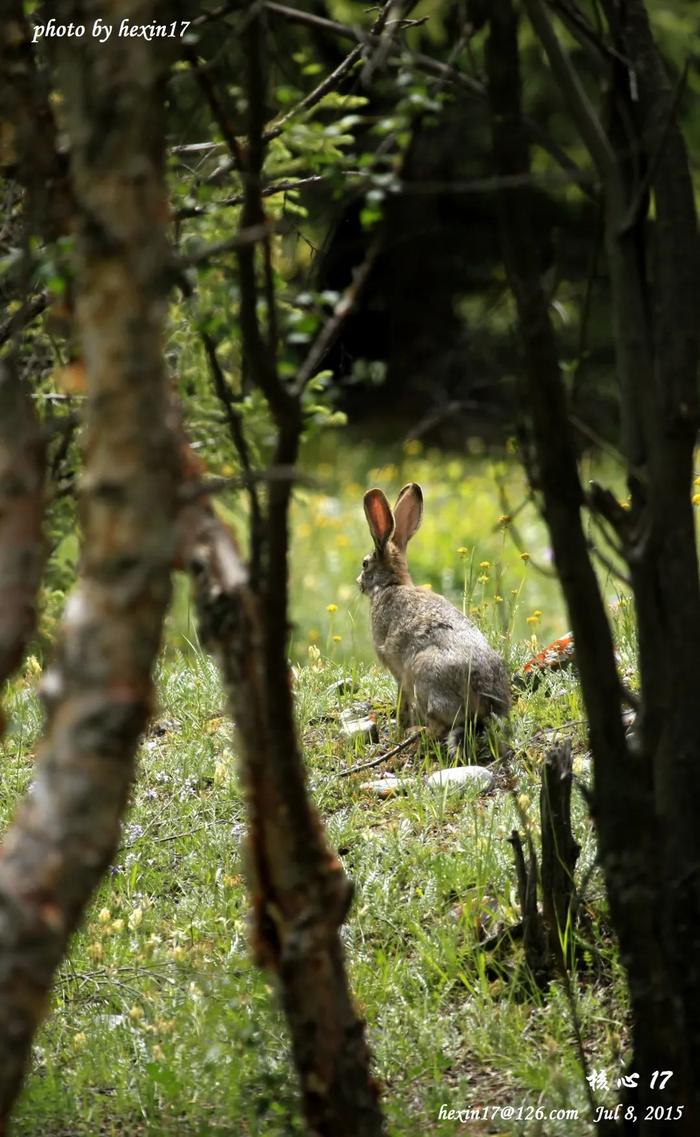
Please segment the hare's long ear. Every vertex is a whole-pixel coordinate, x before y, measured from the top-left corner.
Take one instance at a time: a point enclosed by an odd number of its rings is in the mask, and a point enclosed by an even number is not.
[[[403,487],[399,494],[394,508],[395,522],[394,541],[400,549],[404,550],[408,542],[420,526],[423,512],[423,497],[421,487],[416,483],[409,483]]]
[[[364,510],[372,537],[378,550],[383,550],[387,542],[394,532],[394,517],[385,495],[382,490],[375,488],[366,492],[364,496]]]

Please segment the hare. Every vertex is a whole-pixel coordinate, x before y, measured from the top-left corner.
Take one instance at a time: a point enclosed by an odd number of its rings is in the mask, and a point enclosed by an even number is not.
[[[483,724],[490,714],[506,716],[510,708],[510,687],[504,661],[475,626],[444,597],[416,587],[408,574],[406,545],[422,523],[423,497],[419,484],[410,483],[402,487],[393,512],[383,491],[374,487],[364,495],[364,508],[375,550],[364,557],[362,571],[357,580],[360,590],[370,598],[372,636],[378,657],[396,679],[399,689],[400,718],[404,725],[413,720],[423,722],[434,737],[447,738],[450,754],[456,753],[462,743],[466,718]]]

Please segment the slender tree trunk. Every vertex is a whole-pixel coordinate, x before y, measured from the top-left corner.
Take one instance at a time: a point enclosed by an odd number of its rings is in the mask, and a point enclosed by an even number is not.
[[[369,1058],[362,1021],[356,1016],[347,981],[339,932],[351,901],[352,889],[336,856],[328,848],[318,816],[307,795],[302,761],[295,735],[280,743],[280,703],[292,703],[288,675],[281,690],[268,669],[264,650],[266,616],[259,600],[248,587],[247,574],[232,536],[206,506],[197,507],[185,529],[186,555],[195,584],[202,640],[218,658],[238,735],[241,754],[240,770],[249,810],[248,865],[254,909],[254,946],[259,964],[275,973],[289,1027],[310,1132],[327,1137],[378,1137],[384,1132],[376,1085],[369,1075]]]
[[[154,43],[113,36],[104,45],[91,38],[63,46],[62,77],[79,231],[77,322],[84,353],[88,394],[85,441],[86,465],[80,497],[84,547],[81,580],[68,601],[55,658],[46,675],[43,690],[48,716],[32,789],[12,824],[0,854],[0,1132],[4,1132],[7,1118],[25,1072],[32,1038],[45,1010],[48,992],[76,925],[114,851],[134,769],[136,747],[151,710],[153,666],[169,595],[178,476],[162,350],[167,256],[164,228],[166,215],[159,54]],[[104,2],[91,6],[91,14],[111,21],[123,15],[146,22],[150,9],[135,4]]]
[[[229,534],[203,513],[195,529],[199,536],[191,563],[199,581],[198,598],[202,638],[218,656],[240,740],[242,778],[248,800],[250,872],[255,918],[255,945],[259,962],[277,975],[310,1131],[323,1137],[378,1137],[384,1130],[377,1089],[371,1076],[363,1025],[352,1004],[339,933],[353,893],[337,858],[329,849],[319,818],[309,798],[296,728],[288,657],[288,572],[290,481],[278,480],[268,486],[266,514],[252,540],[259,576],[250,583],[240,577],[240,562]],[[244,378],[265,396],[276,428],[275,465],[292,468],[296,462],[302,426],[301,391],[281,378],[277,364],[277,317],[270,239],[263,237],[259,250],[247,242],[237,251]],[[243,178],[244,192],[241,228],[265,227],[261,195],[266,91],[264,20],[262,9],[254,9],[245,27],[247,119],[247,144],[244,152],[224,121],[221,125]]]
[[[577,647],[577,658],[588,716],[595,771],[594,809],[611,909],[629,979],[633,1014],[634,1068],[640,1076],[637,1117],[638,1131],[646,1132],[642,1119],[645,1105],[682,1105],[686,1110],[678,1132],[696,1134],[699,1125],[688,1055],[688,1022],[679,989],[696,970],[688,955],[680,978],[668,952],[669,925],[664,929],[671,815],[663,816],[655,799],[653,769],[658,757],[643,734],[641,754],[627,745],[620,718],[620,691],[608,623],[580,521],[583,502],[554,337],[542,286],[527,187],[502,190],[502,226],[506,264],[517,306],[525,356],[526,396],[532,419],[535,470]],[[647,462],[649,429],[666,429],[646,405],[654,371],[644,356],[647,324],[636,254],[628,232],[610,230],[612,216],[620,226],[625,196],[614,152],[591,116],[537,0],[525,2],[549,56],[554,71],[570,101],[592,153],[599,159],[607,197],[608,250],[615,303],[615,327],[623,402],[629,400],[625,435],[635,493],[635,518],[625,534],[630,556],[646,538],[646,529],[636,524],[650,491]],[[487,54],[494,148],[499,174],[529,176],[529,156],[521,116],[516,17],[510,0],[492,7]],[[664,654],[664,623],[653,609],[648,619],[655,630],[640,647],[644,705],[657,706],[651,645]],[[677,1078],[666,1094],[648,1087],[654,1070],[674,1069]],[[639,612],[650,602],[649,571],[634,579]],[[685,892],[696,887],[698,861],[685,859]],[[689,486],[686,482],[683,505],[675,501],[674,512],[686,513]],[[674,469],[674,497],[683,481]],[[684,934],[686,947],[698,928]],[[680,692],[687,688],[687,677],[679,678]],[[691,725],[689,738],[694,739],[698,725]],[[697,581],[687,585],[693,598]],[[694,921],[694,903],[686,913]],[[688,567],[688,549],[681,560]],[[671,706],[662,699],[668,717]],[[683,792],[677,780],[675,794]],[[642,361],[634,373],[634,360]]]

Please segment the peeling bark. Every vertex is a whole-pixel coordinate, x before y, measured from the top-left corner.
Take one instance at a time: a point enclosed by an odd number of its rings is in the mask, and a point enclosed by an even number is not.
[[[281,702],[292,704],[288,674],[282,689],[276,687],[264,657],[265,621],[259,598],[249,589],[246,571],[231,533],[205,505],[186,527],[187,557],[195,585],[201,638],[219,661],[240,744],[240,771],[248,808],[248,872],[254,911],[253,940],[258,963],[275,974],[291,1034],[296,1066],[300,1077],[306,1116],[312,1133],[328,1137],[378,1137],[384,1132],[376,1085],[369,1075],[369,1059],[362,1022],[355,1014],[345,972],[340,932],[353,892],[339,862],[326,843],[320,821],[307,796],[303,765],[296,738],[282,752],[275,724]]]
[[[81,915],[114,852],[134,770],[135,751],[152,706],[152,670],[169,595],[178,471],[162,348],[167,256],[164,228],[166,213],[159,61],[157,45],[115,36],[103,45],[92,39],[63,45],[61,61],[79,239],[77,320],[87,372],[86,458],[80,505],[85,548],[80,582],[69,599],[54,660],[43,681],[48,723],[39,749],[33,787],[12,824],[0,853],[0,1132],[5,1132],[8,1115],[25,1071],[33,1034],[42,1018],[53,977]],[[90,11],[110,21],[121,13],[146,18],[146,5],[95,3]]]
[[[307,792],[304,767],[297,736],[287,652],[289,579],[288,574],[290,479],[269,481],[266,513],[251,534],[256,572],[249,584],[241,575],[240,561],[230,535],[209,512],[200,514],[191,562],[196,581],[202,639],[218,657],[242,747],[241,772],[248,803],[250,879],[253,898],[255,948],[259,963],[277,974],[310,1131],[323,1137],[378,1137],[384,1130],[376,1086],[371,1077],[363,1026],[352,1005],[339,932],[351,900],[351,886],[330,848]],[[228,144],[241,168],[244,190],[241,228],[262,228],[260,262],[254,244],[241,244],[237,253],[244,379],[264,395],[276,426],[274,467],[294,468],[302,426],[302,390],[282,380],[277,365],[277,315],[271,249],[261,197],[266,91],[265,46],[262,10],[253,7],[245,27],[247,143],[244,153],[226,130]]]

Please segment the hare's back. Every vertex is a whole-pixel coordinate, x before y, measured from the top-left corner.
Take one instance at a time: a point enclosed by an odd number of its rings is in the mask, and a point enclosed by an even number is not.
[[[428,649],[445,653],[451,662],[477,655],[488,656],[495,653],[477,627],[444,597],[416,587],[394,587],[373,606],[372,619],[375,642],[380,652],[408,658]]]

